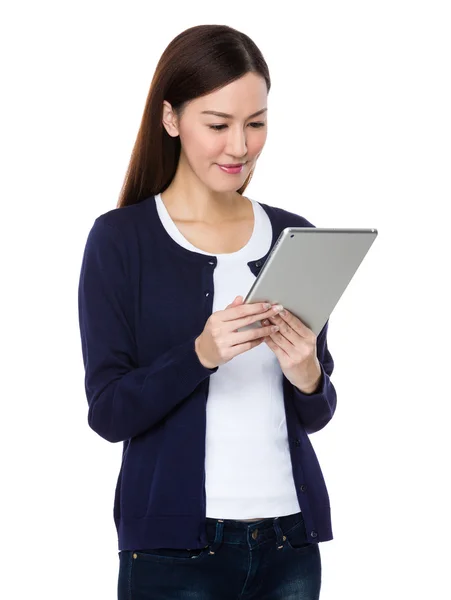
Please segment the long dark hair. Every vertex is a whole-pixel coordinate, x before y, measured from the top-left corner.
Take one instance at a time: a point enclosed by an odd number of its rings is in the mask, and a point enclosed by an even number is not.
[[[118,208],[137,203],[152,195],[163,192],[170,184],[175,175],[181,150],[180,137],[170,137],[162,124],[163,100],[168,101],[179,119],[187,102],[221,88],[250,72],[260,75],[265,79],[268,93],[271,85],[268,67],[261,52],[253,41],[243,33],[226,25],[199,25],[185,30],[172,40],[162,55],[155,70],[146,102],[143,115],[118,202]],[[237,193],[243,194],[253,174],[253,168]]]

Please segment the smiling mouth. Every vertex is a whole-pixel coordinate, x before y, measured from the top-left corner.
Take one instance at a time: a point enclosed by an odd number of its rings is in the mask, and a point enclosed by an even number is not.
[[[236,175],[242,173],[244,169],[244,165],[242,165],[231,167],[220,165],[218,163],[218,165],[222,172],[229,174],[233,174]]]

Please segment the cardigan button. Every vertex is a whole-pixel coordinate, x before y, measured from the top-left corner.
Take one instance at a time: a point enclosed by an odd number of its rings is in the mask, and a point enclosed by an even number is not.
[[[305,492],[307,490],[307,486],[304,484],[303,483],[300,487],[300,491],[303,492]]]
[[[318,534],[314,529],[310,534],[312,538],[316,538],[318,535]]]
[[[255,264],[255,268],[256,267],[258,268],[262,266],[262,262],[261,261],[257,261]]]
[[[207,298],[210,294],[210,292],[209,291],[205,291],[205,295]]]

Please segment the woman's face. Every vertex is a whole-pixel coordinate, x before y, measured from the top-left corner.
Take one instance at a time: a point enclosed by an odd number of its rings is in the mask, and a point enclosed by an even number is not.
[[[254,73],[248,73],[241,78],[216,91],[187,103],[179,123],[170,110],[170,104],[165,102],[164,112],[169,120],[164,123],[169,135],[180,135],[181,149],[179,168],[191,170],[207,187],[217,192],[234,191],[242,186],[263,148],[267,137],[267,91],[265,79]],[[225,172],[218,165],[238,164],[245,163],[240,172],[234,173]],[[210,112],[221,113],[231,116],[221,116]]]

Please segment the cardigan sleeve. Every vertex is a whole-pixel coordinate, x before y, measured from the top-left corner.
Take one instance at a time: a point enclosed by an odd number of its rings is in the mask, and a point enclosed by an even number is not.
[[[98,217],[88,235],[82,261],[78,290],[78,309],[83,361],[85,370],[85,388],[88,405],[88,422],[90,427],[102,437],[111,442],[123,441],[141,434],[159,422],[177,405],[189,396],[201,382],[216,371],[218,367],[210,369],[202,365],[195,350],[196,335],[164,353],[149,366],[141,367],[137,366],[137,356],[133,324],[133,302],[127,266],[127,253],[121,242],[121,232]]]
[[[328,323],[327,321],[317,338],[317,354],[321,369],[321,378],[316,391],[311,394],[306,394],[300,391],[297,387],[293,385],[294,391],[294,400],[295,408],[303,426],[308,434],[316,432],[322,429],[332,418],[336,409],[337,399],[336,391],[330,379],[334,368],[334,362],[327,345],[327,339]]]

